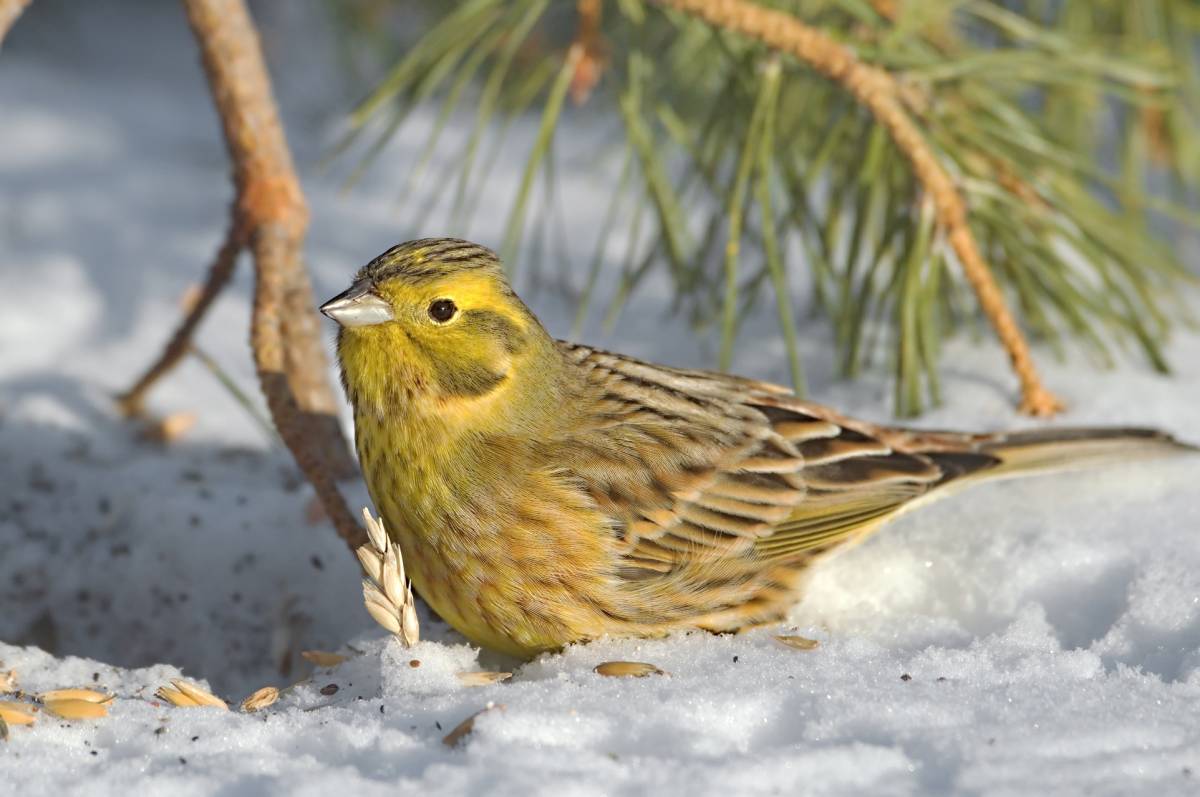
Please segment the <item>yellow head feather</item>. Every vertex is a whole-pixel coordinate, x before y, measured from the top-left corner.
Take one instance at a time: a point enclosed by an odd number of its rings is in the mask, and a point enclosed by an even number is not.
[[[453,239],[427,239],[394,246],[361,269],[354,282],[388,304],[391,321],[341,329],[338,344],[345,387],[352,403],[361,410],[374,407],[377,413],[404,411],[435,417],[449,428],[473,423],[492,429],[515,428],[529,422],[517,409],[547,401],[544,391],[554,389],[554,375],[563,370],[554,342],[508,285],[498,258],[487,248]]]

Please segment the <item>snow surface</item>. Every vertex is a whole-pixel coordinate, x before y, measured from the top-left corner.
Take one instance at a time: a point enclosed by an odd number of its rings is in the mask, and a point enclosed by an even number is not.
[[[208,371],[190,359],[152,394],[156,412],[196,411],[198,426],[169,448],[144,442],[114,414],[110,400],[157,352],[218,242],[229,196],[227,165],[186,28],[175,3],[38,4],[21,20],[0,57],[0,603],[0,670],[15,669],[24,690],[96,685],[119,695],[109,718],[93,722],[40,721],[0,745],[0,794],[194,794],[627,794],[1196,793],[1200,772],[1200,458],[1185,458],[983,486],[906,516],[866,543],[820,566],[793,619],[796,632],[822,641],[815,652],[786,649],[767,634],[595,642],[522,665],[475,649],[424,613],[424,643],[407,652],[382,635],[362,609],[356,566],[326,526],[305,519],[311,493],[288,460]],[[347,103],[309,4],[270,4],[265,35],[314,216],[308,252],[319,299],[341,290],[354,268],[393,242],[418,235],[464,233],[495,246],[529,136],[518,136],[482,200],[493,211],[468,231],[412,225],[414,209],[396,201],[431,114],[422,115],[361,185],[348,193],[316,168],[334,111]],[[1041,355],[1051,383],[1072,405],[1062,423],[1148,423],[1200,441],[1200,335],[1188,332],[1169,346],[1178,374],[1166,379],[1134,361],[1107,372]],[[934,427],[995,428],[1031,423],[1013,413],[1014,383],[996,346],[950,340],[944,405],[921,420]],[[583,337],[597,344],[682,365],[711,365],[716,337],[666,313],[661,284],[650,284],[608,336],[593,322]],[[198,342],[251,395],[257,394],[246,344],[250,286],[244,269],[204,326]],[[852,385],[834,381],[823,327],[806,327],[804,348],[816,398],[876,420],[889,417],[889,387],[880,373]],[[564,219],[583,239],[569,241],[576,270],[584,266],[611,177],[579,158],[560,161]],[[257,716],[170,707],[152,700],[154,688],[183,673],[236,702],[259,686],[301,683]],[[786,381],[782,346],[767,308],[742,334],[738,352],[743,373]],[[559,290],[523,292],[553,332],[566,335],[574,308]],[[612,659],[650,661],[670,674],[634,680],[602,678],[590,668]],[[444,733],[491,701],[498,704],[456,750],[442,745]],[[511,682],[480,688],[460,687],[455,672],[515,668]],[[334,670],[313,670],[295,654],[302,649],[337,650],[354,657]],[[590,113],[584,108],[570,128],[585,136]]]

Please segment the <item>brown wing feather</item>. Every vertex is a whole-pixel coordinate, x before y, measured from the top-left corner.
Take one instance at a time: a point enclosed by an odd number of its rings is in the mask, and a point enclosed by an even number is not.
[[[780,611],[782,599],[795,600],[794,580],[812,558],[870,530],[901,507],[951,476],[988,464],[989,459],[970,460],[968,439],[936,436],[933,455],[901,445],[917,437],[845,418],[817,405],[800,401],[778,386],[707,372],[663,368],[587,347],[563,344],[564,355],[581,368],[593,391],[603,395],[594,412],[583,413],[583,427],[574,431],[572,443],[590,449],[587,440],[595,434],[626,455],[610,456],[597,467],[593,458],[576,456],[576,474],[598,505],[610,516],[622,544],[618,575],[652,605],[656,589],[690,595],[691,603],[675,609],[707,618],[703,624],[722,627]]]

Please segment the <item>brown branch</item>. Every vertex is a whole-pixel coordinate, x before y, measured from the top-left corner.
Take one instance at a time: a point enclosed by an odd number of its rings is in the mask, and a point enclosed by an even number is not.
[[[277,429],[335,525],[338,534],[353,548],[365,541],[365,534],[352,516],[335,484],[335,474],[354,471],[334,410],[336,405],[326,376],[327,363],[321,346],[310,285],[300,257],[309,215],[277,113],[257,33],[243,0],[182,0],[188,20],[199,45],[207,78],[221,121],[233,167],[237,198],[235,209],[238,229],[245,231],[256,265],[256,288],[251,328],[251,342],[260,383]]]
[[[0,44],[4,43],[4,38],[7,33],[12,27],[12,25],[29,4],[33,0],[0,0]]]
[[[330,471],[309,440],[309,419],[297,404],[285,370],[286,352],[284,332],[284,295],[288,285],[285,276],[286,263],[298,256],[298,239],[286,224],[268,222],[258,227],[252,235],[251,246],[256,265],[256,286],[251,328],[251,339],[257,373],[271,413],[281,437],[292,452],[299,467],[312,484],[321,503],[339,535],[353,551],[368,541],[366,534],[349,510]]]
[[[848,90],[888,131],[898,149],[909,159],[915,174],[933,200],[939,224],[951,244],[983,310],[1008,353],[1022,387],[1021,411],[1035,415],[1051,415],[1062,408],[1062,403],[1042,383],[1024,338],[1005,301],[1002,293],[968,226],[966,205],[950,177],[903,106],[897,81],[890,73],[859,61],[851,49],[785,12],[765,8],[747,0],[657,0],[662,5],[674,8],[714,25],[758,40],[770,47],[792,55]]]
[[[600,28],[603,7],[602,0],[577,0],[578,25],[574,43],[582,49],[582,55],[576,65],[570,86],[570,95],[575,105],[580,106],[586,102],[595,86],[599,81],[607,64],[607,46]]]
[[[31,0],[0,0],[0,44],[2,44],[7,33],[25,8],[30,4]]]
[[[305,426],[310,444],[323,454],[335,478],[346,478],[356,475],[358,471],[338,418],[338,405],[328,379],[328,363],[321,335],[321,319],[316,313],[312,289],[299,244],[294,256],[282,264],[286,284],[283,300],[282,332],[285,342],[285,368],[299,407],[305,418]]]
[[[882,17],[890,21],[894,21],[900,12],[898,0],[870,0],[870,4],[876,12]]]
[[[129,417],[141,415],[146,393],[160,378],[173,369],[189,350],[194,332],[219,293],[227,284],[234,270],[238,256],[245,246],[245,237],[236,219],[232,218],[225,237],[210,267],[207,279],[200,295],[190,308],[160,356],[131,388],[118,397],[118,403],[123,412]]]

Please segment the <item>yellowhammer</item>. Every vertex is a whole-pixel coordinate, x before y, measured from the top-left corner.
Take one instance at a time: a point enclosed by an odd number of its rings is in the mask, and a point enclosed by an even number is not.
[[[679,370],[553,339],[507,284],[500,262],[490,250],[462,240],[428,239],[396,245],[360,269],[351,288],[321,307],[339,325],[338,352],[346,391],[354,412],[357,448],[371,496],[401,552],[416,588],[433,609],[472,641],[522,656],[605,635],[656,636],[683,629],[730,631],[781,620],[800,596],[805,572],[815,559],[864,536],[919,498],[979,479],[1087,459],[1126,457],[1187,448],[1158,431],[1142,429],[1077,429],[990,434],[921,431],[872,425],[802,400],[776,385],[710,372]]]

